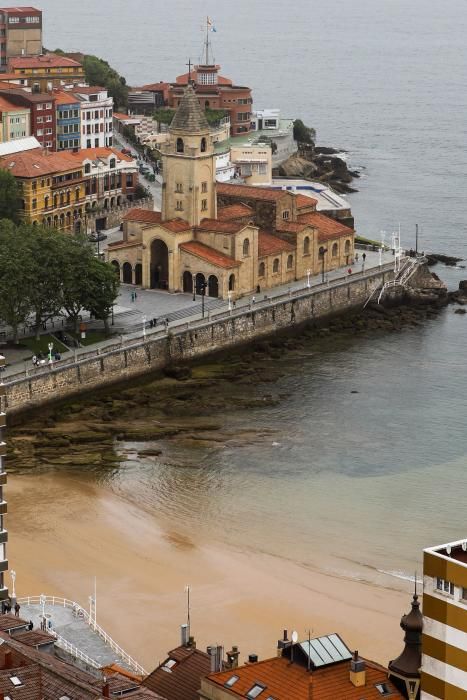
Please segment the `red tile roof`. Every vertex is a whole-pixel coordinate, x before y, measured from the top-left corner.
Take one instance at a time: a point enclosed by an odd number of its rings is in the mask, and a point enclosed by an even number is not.
[[[132,119],[132,117],[131,117],[127,114],[117,112],[113,112],[113,117],[120,120],[125,120]]]
[[[229,221],[234,219],[246,217],[250,216],[253,217],[254,213],[253,209],[249,206],[243,203],[238,203],[227,206],[218,208],[218,219],[221,221]]]
[[[277,700],[307,700],[311,697],[315,700],[380,700],[382,696],[375,683],[386,683],[393,699],[404,697],[387,678],[387,670],[368,661],[366,668],[366,686],[356,687],[351,683],[349,676],[350,664],[347,660],[309,673],[306,667],[297,663],[291,664],[289,659],[278,657],[208,676],[208,681],[217,686],[225,687],[225,683],[233,676],[238,676],[238,680],[229,688],[229,694],[235,697],[246,698],[247,694],[256,683],[264,685],[265,689],[263,693],[265,698],[270,696]]]
[[[277,254],[286,251],[295,251],[295,246],[290,243],[279,238],[265,231],[261,230],[258,235],[258,257],[262,257]]]
[[[26,106],[20,106],[9,101],[3,94],[0,98],[0,112],[21,111],[26,111],[30,108]]]
[[[190,254],[202,259],[216,267],[227,269],[238,267],[241,263],[233,258],[229,257],[218,251],[197,241],[190,241],[180,245],[180,248]]]
[[[161,222],[160,221],[160,225],[167,230],[172,231],[170,232],[176,233],[186,231],[191,229],[190,224],[184,220],[179,218],[170,220]]]
[[[201,678],[205,677],[210,671],[211,664],[210,657],[205,653],[197,649],[180,647],[170,652],[168,658],[143,681],[142,685],[171,700],[199,700],[199,691],[201,683]],[[175,661],[169,672],[164,667],[169,660]]]
[[[276,201],[280,200],[285,196],[290,196],[291,193],[284,190],[243,185],[236,185],[225,183],[217,183],[216,188],[218,195],[225,195],[241,199],[242,198],[259,200]]]
[[[134,160],[131,156],[124,154],[116,148],[110,147],[98,147],[94,148],[83,149],[69,154],[77,160],[83,162],[86,160],[95,160],[98,158],[107,158],[114,155],[121,161],[134,162]]]
[[[141,222],[150,223],[161,223],[161,212],[152,211],[140,208],[134,208],[130,210],[122,217],[123,221]]]
[[[47,53],[47,54],[36,56],[29,56],[11,58],[9,61],[9,67],[13,69],[18,69],[39,68],[44,67],[48,68],[53,67],[82,67],[80,63],[68,57],[52,53]]]
[[[203,231],[210,231],[224,233],[236,233],[245,227],[245,223],[240,222],[228,221],[221,221],[217,219],[203,219],[197,228]]]
[[[296,194],[296,198],[297,206],[298,209],[309,207],[314,207],[312,208],[316,210],[317,200],[311,197],[304,195],[300,194]]]
[[[318,230],[318,238],[319,242],[324,242],[324,241],[345,236],[351,236],[354,234],[354,230],[346,226],[340,222],[325,215],[317,212],[312,212],[304,214],[298,216],[299,222],[308,224]]]
[[[56,105],[63,104],[79,104],[79,102],[71,93],[57,90],[57,91],[52,92],[56,100]]]
[[[289,221],[280,220],[276,226],[276,230],[278,231],[292,233],[298,233],[302,231],[310,225],[306,223],[295,222]]]
[[[11,154],[0,159],[0,167],[10,172],[16,177],[23,177],[28,178],[74,170],[80,167],[71,153],[61,153],[45,151],[38,148]]]

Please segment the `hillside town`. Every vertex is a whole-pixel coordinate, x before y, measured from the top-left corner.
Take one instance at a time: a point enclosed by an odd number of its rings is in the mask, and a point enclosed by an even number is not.
[[[42,316],[35,306],[27,307],[22,320],[23,335],[39,336],[52,324],[54,345],[75,358],[76,378],[61,398],[103,386],[94,377],[105,374],[106,362],[116,362],[104,381],[111,383],[140,373],[162,367],[160,357],[179,360],[197,354],[185,346],[202,345],[204,324],[193,335],[188,312],[178,348],[170,347],[172,318],[162,305],[152,315],[164,317],[164,331],[151,319],[156,353],[146,343],[150,312],[144,311],[140,357],[136,357],[135,340],[126,348],[122,328],[118,345],[100,345],[82,361],[94,361],[99,368],[88,373],[79,360],[80,340],[86,340],[86,325],[113,318],[120,283],[131,302],[152,292],[181,296],[177,314],[202,299],[196,323],[205,324],[205,298],[225,303],[221,308],[231,324],[242,314],[252,324],[246,331],[221,329],[218,334],[245,341],[256,333],[254,312],[262,302],[269,309],[276,298],[285,306],[283,328],[300,317],[293,300],[307,296],[306,312],[314,318],[355,302],[370,301],[373,294],[405,285],[409,276],[419,271],[417,256],[405,256],[396,236],[390,246],[359,243],[348,199],[332,187],[333,178],[284,176],[281,166],[300,151],[296,120],[284,117],[276,107],[254,109],[252,89],[222,75],[210,52],[208,33],[202,63],[192,64],[171,82],[158,82],[128,88],[126,105],[112,96],[110,86],[89,84],[84,54],[45,51],[42,38],[43,11],[32,7],[0,7],[0,195],[6,208],[8,190],[15,185],[15,226],[25,225],[93,243],[92,255],[116,276],[101,314],[95,296],[73,309],[73,329],[56,333],[61,303]],[[424,550],[423,605],[416,575],[412,599],[401,619],[400,655],[381,664],[371,659],[372,648],[356,650],[354,642],[335,629],[323,635],[278,629],[278,640],[270,640],[270,655],[266,658],[219,640],[210,644],[191,624],[189,590],[186,611],[174,622],[166,658],[146,670],[126,652],[128,639],[113,640],[97,623],[96,596],[90,598],[89,610],[72,600],[42,595],[34,599],[15,592],[15,575],[8,563],[6,440],[7,410],[38,408],[49,391],[55,398],[62,385],[52,376],[67,364],[49,345],[48,359],[14,375],[12,388],[0,383],[0,602],[0,700],[81,700],[121,697],[162,700],[367,700],[390,697],[409,700],[466,697],[467,542],[456,541]],[[208,328],[206,347],[227,347]],[[323,296],[310,301],[313,284]],[[49,382],[34,393],[34,380]],[[29,319],[35,309],[36,327]]]

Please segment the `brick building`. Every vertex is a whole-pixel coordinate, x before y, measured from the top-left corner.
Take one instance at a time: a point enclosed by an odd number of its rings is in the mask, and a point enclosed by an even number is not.
[[[42,146],[51,150],[55,150],[57,137],[56,132],[56,100],[55,96],[48,93],[31,93],[19,88],[0,88],[0,96],[4,97],[12,104],[29,109],[30,113],[30,126],[28,135],[35,136]]]
[[[30,56],[39,55],[42,51],[42,11],[35,8],[26,6],[24,7],[18,7],[0,8],[0,72],[5,72],[10,58],[18,56]]]

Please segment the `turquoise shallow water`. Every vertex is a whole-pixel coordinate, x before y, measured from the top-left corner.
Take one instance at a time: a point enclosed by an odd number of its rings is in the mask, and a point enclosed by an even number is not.
[[[284,361],[279,388],[287,397],[275,408],[224,415],[223,420],[233,431],[256,430],[256,439],[188,452],[182,445],[166,444],[161,462],[128,462],[107,484],[182,530],[298,561],[391,585],[400,580],[383,572],[409,577],[420,563],[422,547],[465,536],[467,440],[465,430],[467,383],[465,368],[466,320],[447,309],[437,320],[399,334],[361,338],[323,352]],[[285,116],[300,116],[317,130],[321,142],[347,149],[351,165],[363,168],[358,193],[349,197],[360,233],[374,237],[401,224],[404,245],[411,246],[416,222],[421,225],[421,248],[454,253],[466,258],[467,213],[465,189],[467,162],[465,68],[466,2],[455,0],[445,4],[429,0],[353,0],[329,0],[325,4],[299,0],[292,5],[274,0],[266,6],[242,0],[233,5],[225,0],[202,6],[214,19],[218,31],[213,37],[216,58],[224,73],[253,88],[256,107],[281,107]],[[60,0],[42,0],[46,21],[45,43],[50,47],[77,48],[104,56],[135,84],[175,78],[199,53],[201,12],[195,3],[179,0],[171,3],[113,0],[67,4],[66,13]],[[441,268],[438,272],[454,286],[466,271]]]

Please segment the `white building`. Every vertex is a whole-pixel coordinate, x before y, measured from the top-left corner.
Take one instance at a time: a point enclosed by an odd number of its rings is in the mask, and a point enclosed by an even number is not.
[[[253,112],[251,119],[252,128],[257,131],[260,130],[279,130],[281,118],[279,109],[265,109],[261,110],[257,110]]]
[[[112,146],[113,142],[113,98],[109,96],[107,90],[101,87],[96,87],[78,86],[68,90],[80,101],[81,131],[81,149],[107,147]]]
[[[467,698],[467,540],[461,540],[424,550],[423,633],[421,679],[421,700],[429,700]]]

